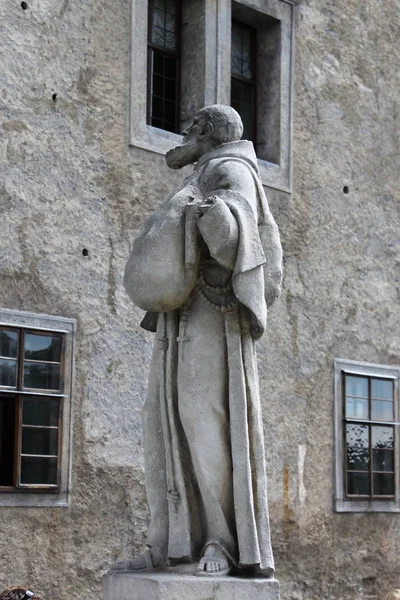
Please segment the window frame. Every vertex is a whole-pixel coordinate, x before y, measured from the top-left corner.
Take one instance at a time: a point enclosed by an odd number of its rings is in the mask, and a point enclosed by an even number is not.
[[[280,145],[279,150],[279,164],[259,159],[258,162],[262,183],[267,187],[289,193],[292,193],[292,139],[294,44],[294,19],[296,5],[300,2],[289,0],[237,0],[236,3],[265,17],[271,17],[281,22],[280,57],[279,110],[280,116],[278,125]],[[199,74],[199,89],[193,90],[194,101],[193,106],[194,111],[211,104],[230,104],[232,0],[198,0],[204,3],[204,29],[199,47],[203,52]],[[130,93],[130,126],[129,141],[131,146],[164,155],[169,150],[182,142],[181,135],[156,128],[147,124],[147,89],[148,55],[147,46],[148,24],[148,0],[132,0],[131,9],[131,70]],[[181,115],[180,125],[183,130],[187,125],[187,118],[194,115]],[[185,52],[183,48],[181,68],[183,66]]]
[[[244,77],[233,71],[231,66],[231,93],[230,104],[232,104],[232,80],[234,80],[245,85],[252,90],[252,100],[253,110],[252,131],[253,143],[256,149],[258,134],[257,130],[258,124],[257,88],[258,80],[257,49],[258,42],[257,29],[248,24],[238,20],[233,17],[232,20],[232,25],[239,25],[242,29],[246,29],[250,31],[251,47],[251,63],[253,76],[249,78]],[[231,42],[231,51],[232,49],[232,40]]]
[[[334,378],[335,424],[335,481],[334,508],[335,512],[400,512],[400,499],[399,462],[400,453],[399,400],[399,390],[400,366],[391,366],[341,359],[334,359],[334,366],[335,374]],[[395,497],[372,497],[350,496],[346,495],[346,488],[345,481],[346,469],[345,462],[346,458],[345,445],[345,425],[347,421],[344,416],[345,405],[344,374],[393,380],[394,392],[394,421],[392,422],[378,420],[381,425],[393,425],[395,434],[394,449]],[[360,423],[374,423],[376,419],[361,419]]]
[[[152,15],[148,9],[147,56],[147,100],[146,119],[147,125],[157,128],[151,125],[152,111],[152,76],[153,74],[151,61],[155,51],[176,59],[177,63],[176,68],[177,73],[175,95],[175,127],[179,130],[180,118],[180,106],[181,84],[181,52],[182,42],[181,38],[182,10],[182,0],[176,0],[176,7],[177,11],[175,20],[176,30],[176,38],[177,42],[176,47],[173,51],[159,46],[152,41],[152,28],[153,24]],[[155,0],[149,0],[147,7],[153,6]],[[162,129],[160,130],[169,132],[170,130]],[[169,133],[180,133],[178,131]]]
[[[17,468],[17,460],[21,455],[21,436],[19,430],[22,426],[22,418],[21,399],[25,397],[47,397],[58,398],[60,402],[58,425],[58,457],[57,484],[21,484],[17,487],[11,486],[0,486],[0,506],[69,506],[71,490],[72,413],[71,407],[72,387],[73,383],[74,349],[76,326],[76,320],[68,318],[4,309],[0,309],[0,327],[21,330],[20,337],[20,342],[27,331],[35,334],[60,336],[63,340],[60,357],[60,389],[56,391],[19,387],[20,380],[14,388],[4,386],[0,388],[2,395],[15,398],[16,406],[15,440],[16,441],[14,467]],[[23,373],[23,344],[19,343],[18,362],[20,361],[20,372]]]

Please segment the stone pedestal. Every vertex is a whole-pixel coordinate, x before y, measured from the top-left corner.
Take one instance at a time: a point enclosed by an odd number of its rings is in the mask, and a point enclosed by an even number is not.
[[[260,578],[252,579],[233,577],[223,577],[209,578],[183,574],[169,573],[135,574],[129,573],[115,573],[104,576],[104,600],[276,600],[280,600],[279,583],[276,579],[264,579]]]

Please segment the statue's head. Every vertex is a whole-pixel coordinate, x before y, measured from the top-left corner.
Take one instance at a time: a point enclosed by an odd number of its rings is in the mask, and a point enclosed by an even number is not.
[[[172,149],[167,153],[166,158],[167,163],[170,168],[178,169],[184,166],[198,161],[202,155],[214,147],[219,146],[225,143],[240,140],[243,133],[243,125],[240,115],[232,107],[225,105],[210,105],[200,110],[195,116],[191,125],[183,131],[183,139],[182,144]]]

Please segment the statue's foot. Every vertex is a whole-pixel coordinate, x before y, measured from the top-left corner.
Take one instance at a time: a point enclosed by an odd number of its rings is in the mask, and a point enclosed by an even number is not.
[[[196,571],[196,575],[201,576],[224,576],[228,574],[232,567],[231,561],[226,556],[218,546],[211,544],[206,547],[203,557],[199,561]]]
[[[161,554],[154,548],[152,548],[147,550],[141,555],[131,560],[121,561],[118,562],[110,568],[110,572],[134,572],[139,573],[156,571],[165,567],[165,562]]]

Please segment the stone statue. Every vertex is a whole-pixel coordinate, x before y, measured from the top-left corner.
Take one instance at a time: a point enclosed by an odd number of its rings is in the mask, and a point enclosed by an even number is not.
[[[258,172],[257,161],[252,143],[241,139],[243,128],[240,116],[230,106],[214,105],[201,109],[183,135],[183,143],[166,154],[168,167],[177,169],[195,162],[195,169],[149,218],[135,241],[125,272],[125,287],[134,303],[147,312],[141,326],[156,334],[143,421],[146,483],[150,520],[146,552],[134,560],[117,563],[113,569],[145,572],[183,563],[195,563],[196,575],[215,577],[239,570],[267,577],[273,577],[274,566],[270,540],[263,434],[258,385],[255,344],[266,328],[267,310],[280,293],[282,273],[282,255],[278,229],[270,212]]]

